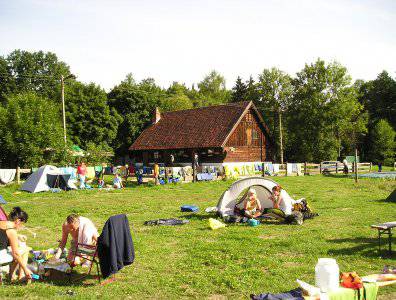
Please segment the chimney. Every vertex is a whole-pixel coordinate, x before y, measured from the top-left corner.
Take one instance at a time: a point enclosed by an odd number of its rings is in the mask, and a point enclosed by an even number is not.
[[[156,107],[154,112],[153,113],[152,124],[154,124],[158,123],[161,118],[161,114],[159,109],[160,108]]]

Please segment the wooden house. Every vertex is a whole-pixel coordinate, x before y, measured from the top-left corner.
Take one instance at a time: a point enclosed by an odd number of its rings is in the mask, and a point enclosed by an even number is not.
[[[191,164],[197,154],[199,164],[214,164],[234,162],[261,162],[270,159],[270,145],[268,135],[268,129],[260,113],[252,102],[239,102],[230,104],[161,113],[156,109],[153,117],[152,124],[147,127],[129,148],[131,157],[134,161],[148,165],[155,162],[162,163],[169,166],[179,164]]]

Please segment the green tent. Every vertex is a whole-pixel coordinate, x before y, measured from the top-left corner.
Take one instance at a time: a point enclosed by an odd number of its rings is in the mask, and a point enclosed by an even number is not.
[[[72,156],[79,157],[84,157],[85,155],[85,151],[78,146],[77,145],[73,145],[71,148],[71,150]]]

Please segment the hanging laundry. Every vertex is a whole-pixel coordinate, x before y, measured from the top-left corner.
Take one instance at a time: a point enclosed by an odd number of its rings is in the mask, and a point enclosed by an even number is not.
[[[278,164],[273,164],[273,172],[275,173],[279,173],[280,169],[280,165]]]
[[[87,167],[86,170],[87,168],[87,172],[86,177],[87,179],[91,179],[95,178],[95,171],[94,167]]]
[[[288,163],[287,162],[286,167],[287,175],[291,175],[293,171],[292,170],[292,165],[294,164]]]
[[[16,171],[16,169],[0,169],[0,182],[4,184],[7,184],[13,181],[15,177]]]

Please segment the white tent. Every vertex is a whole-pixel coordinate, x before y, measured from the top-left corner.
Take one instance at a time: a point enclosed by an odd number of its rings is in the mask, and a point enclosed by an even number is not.
[[[272,188],[279,184],[272,180],[261,177],[249,177],[237,181],[232,184],[221,196],[217,206],[218,213],[223,217],[229,215],[233,215],[235,206],[238,202],[242,200],[243,195],[242,193],[247,191],[248,188],[253,188],[256,190],[257,196],[261,204],[262,208],[272,208],[272,202],[270,199]],[[291,214],[293,204],[295,202],[286,191],[282,189],[281,194],[284,200],[285,205],[284,210],[286,215]]]
[[[37,172],[32,173],[24,183],[21,188],[21,190],[22,190],[34,193],[44,191],[49,191],[50,189],[49,185],[47,183],[47,174],[56,175],[62,175],[62,172],[57,167],[49,165],[45,165],[41,167],[36,171]],[[68,186],[72,189],[76,189],[75,185],[69,181]]]

